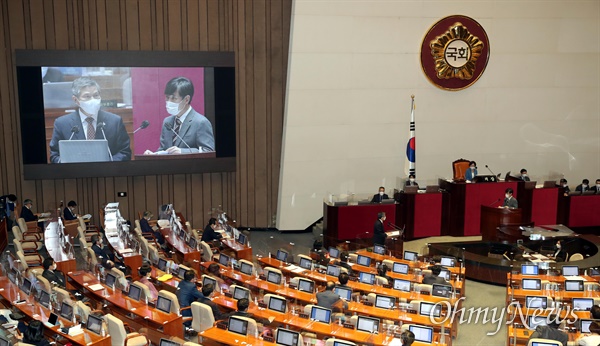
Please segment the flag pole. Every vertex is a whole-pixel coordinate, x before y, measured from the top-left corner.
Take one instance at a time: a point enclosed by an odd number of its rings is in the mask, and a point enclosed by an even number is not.
[[[416,107],[415,106],[415,97],[414,93],[411,97],[411,114],[410,129],[410,133],[409,140],[407,144],[407,160],[409,167],[408,174],[411,175],[411,174],[416,176],[416,149],[415,126],[415,116],[414,112]]]

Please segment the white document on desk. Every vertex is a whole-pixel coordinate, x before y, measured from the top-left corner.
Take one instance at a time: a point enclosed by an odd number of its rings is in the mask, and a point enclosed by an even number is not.
[[[101,284],[95,284],[93,285],[86,286],[89,287],[87,288],[93,291],[98,291],[104,289],[104,286]]]

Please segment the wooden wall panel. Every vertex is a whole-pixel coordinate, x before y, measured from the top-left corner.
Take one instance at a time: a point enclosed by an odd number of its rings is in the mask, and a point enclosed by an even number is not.
[[[292,0],[13,0],[0,2],[0,86],[0,194],[15,193],[20,199],[33,198],[37,211],[55,209],[61,201],[77,200],[81,212],[96,214],[108,202],[119,201],[123,215],[131,219],[144,210],[156,212],[159,204],[171,202],[198,228],[203,228],[213,208],[222,208],[242,226],[255,227],[270,227],[277,204],[281,142]],[[236,117],[237,151],[236,172],[147,176],[40,180],[22,180],[20,127],[14,57],[15,49],[110,50],[234,51],[236,68]],[[119,198],[117,192],[127,192],[127,197]]]

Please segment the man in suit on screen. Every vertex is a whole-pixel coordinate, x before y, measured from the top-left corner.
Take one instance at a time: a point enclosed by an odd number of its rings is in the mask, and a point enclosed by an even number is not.
[[[127,161],[131,159],[130,140],[121,117],[115,114],[101,110],[101,100],[100,87],[97,82],[90,78],[86,77],[81,77],[73,81],[72,92],[72,99],[78,107],[77,111],[57,118],[54,124],[53,134],[50,143],[50,163],[60,163],[61,159],[59,149],[59,141],[72,139],[79,140],[107,139],[108,145],[113,161]]]
[[[167,84],[164,92],[167,112],[171,115],[164,119],[160,139],[160,146],[156,153],[149,150],[144,151],[144,155],[159,154],[186,154],[204,152],[211,152],[215,151],[215,143],[212,125],[208,119],[203,115],[195,111],[190,104],[194,94],[194,87],[192,83],[188,78],[182,77],[177,77],[170,80]]]

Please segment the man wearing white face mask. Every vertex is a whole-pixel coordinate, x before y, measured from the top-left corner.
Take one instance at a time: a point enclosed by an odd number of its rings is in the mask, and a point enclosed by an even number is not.
[[[575,191],[581,192],[585,192],[590,190],[589,181],[588,179],[583,179],[581,184],[577,186]]]
[[[513,189],[508,187],[505,191],[505,198],[502,207],[507,208],[518,208],[518,202],[513,196]]]
[[[595,194],[599,194],[600,192],[600,179],[596,179],[595,186],[591,187],[590,189],[592,192],[593,190]]]
[[[54,124],[54,128],[52,138],[50,142],[50,158],[52,163],[60,163],[59,141],[72,139],[75,140],[83,140],[106,139],[108,144],[113,161],[126,161],[131,159],[130,140],[121,117],[115,114],[100,110],[101,104],[100,87],[97,82],[87,77],[81,77],[73,81],[72,87],[73,101],[79,108],[77,111],[57,118]],[[102,129],[97,125],[101,124]],[[72,131],[76,127],[77,131]]]
[[[165,96],[166,110],[170,115],[163,122],[160,140],[160,146],[156,153],[147,150],[143,153],[146,155],[159,153],[164,154],[185,154],[215,151],[215,144],[212,125],[208,119],[203,115],[197,112],[192,108],[191,103],[194,93],[194,87],[192,83],[188,78],[182,77],[177,77],[170,80],[167,84],[164,92]]]
[[[379,189],[379,193],[374,195],[371,201],[371,203],[381,203],[383,200],[388,199],[389,199],[389,197],[386,193],[385,195],[385,187],[381,186]]]
[[[415,175],[410,173],[409,178],[405,183],[405,186],[418,186],[418,183],[416,182]]]

